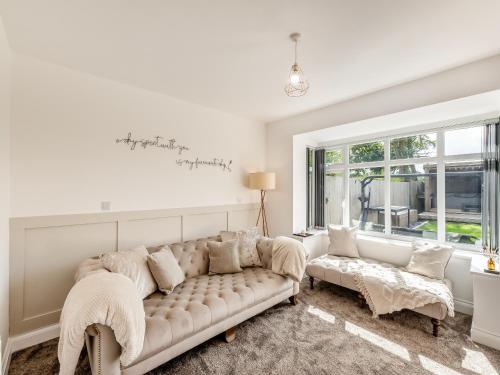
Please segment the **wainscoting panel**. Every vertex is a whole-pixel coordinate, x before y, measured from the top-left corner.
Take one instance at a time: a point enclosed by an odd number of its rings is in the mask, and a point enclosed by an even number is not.
[[[184,240],[193,240],[210,236],[217,234],[222,230],[227,230],[228,226],[228,211],[222,211],[220,212],[204,213],[188,215],[184,216],[183,227],[183,236]]]
[[[131,248],[143,244],[149,246],[170,243],[216,235],[220,230],[249,228],[255,225],[258,211],[258,204],[242,204],[236,205],[192,208],[91,214],[14,218],[10,220],[11,241],[10,260],[10,323],[11,335],[16,335],[58,323],[62,307],[67,294],[73,284],[73,278],[77,265],[86,258],[107,252]]]
[[[238,230],[242,228],[250,228],[255,226],[258,215],[259,209],[255,208],[254,210],[235,210],[228,213],[229,217],[228,218],[228,222],[229,230],[233,231]],[[261,227],[261,223],[259,223],[260,231],[262,231]]]
[[[153,246],[169,243],[180,242],[182,238],[182,216],[149,218],[145,219],[135,219],[127,221],[120,221],[119,226],[119,242],[118,249],[129,249],[140,245]]]
[[[24,299],[23,320],[30,320],[49,311],[57,311],[62,305],[73,281],[74,270],[83,258],[94,256],[97,248],[101,252],[116,250],[116,223],[101,223],[95,224],[77,225],[27,229],[25,238],[24,285],[25,290]],[[85,241],[80,240],[85,237]],[[44,267],[40,267],[43,263]]]

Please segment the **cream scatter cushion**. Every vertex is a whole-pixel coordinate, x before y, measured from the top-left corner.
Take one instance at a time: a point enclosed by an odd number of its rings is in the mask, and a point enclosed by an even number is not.
[[[328,251],[329,254],[337,256],[345,256],[355,258],[359,258],[359,254],[356,242],[357,231],[357,227],[349,228],[351,227],[328,225],[328,232],[330,243]]]
[[[232,231],[221,231],[220,234],[222,241],[226,241],[236,239],[239,241],[239,251],[240,263],[241,267],[262,266],[258,251],[256,246],[259,235],[257,226],[253,228],[248,230]]]
[[[209,250],[209,274],[221,274],[242,272],[242,269],[240,265],[238,246],[238,240],[231,240],[222,242],[212,241],[208,241],[207,243]]]
[[[170,247],[166,246],[159,250],[149,255],[147,259],[148,265],[152,274],[158,285],[159,290],[166,294],[170,294],[176,286],[184,282],[185,278],[184,273],[180,267]]]
[[[101,257],[97,256],[95,257],[89,258],[81,262],[78,267],[74,277],[75,283],[86,277],[92,274],[102,272],[109,272],[104,266]]]
[[[423,241],[415,241],[413,244],[413,252],[408,265],[406,266],[407,271],[436,279],[443,280],[445,275],[445,270],[453,252],[453,247],[435,243]]]
[[[157,290],[157,285],[151,273],[147,263],[148,252],[145,246],[141,246],[132,250],[123,250],[104,254],[102,257],[103,264],[105,268],[112,272],[123,274],[132,280],[135,284],[138,290],[139,294],[143,299]]]
[[[272,238],[264,237],[260,237],[257,241],[257,248],[262,265],[263,268],[268,269],[272,269],[272,250],[274,241]]]

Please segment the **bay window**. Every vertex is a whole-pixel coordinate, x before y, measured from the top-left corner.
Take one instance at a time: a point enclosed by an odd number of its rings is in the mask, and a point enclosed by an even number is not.
[[[482,245],[484,229],[482,223],[486,220],[491,221],[482,209],[485,196],[483,147],[485,123],[498,125],[497,119],[475,123],[429,130],[420,133],[392,135],[359,141],[334,144],[318,148],[310,155],[321,159],[309,162],[323,167],[309,169],[312,173],[322,173],[321,178],[308,176],[309,182],[316,181],[315,187],[309,186],[308,207],[316,207],[315,216],[308,212],[308,216],[316,219],[308,221],[311,227],[325,227],[329,224],[341,224],[358,227],[364,232],[378,235],[419,238],[457,243],[478,248]]]

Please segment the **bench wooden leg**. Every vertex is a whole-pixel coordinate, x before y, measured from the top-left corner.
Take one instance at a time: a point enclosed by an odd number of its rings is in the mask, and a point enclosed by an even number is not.
[[[298,304],[298,300],[297,295],[292,295],[294,296],[289,297],[289,300],[291,304],[295,306],[296,305]]]
[[[365,306],[366,302],[365,298],[364,297],[361,293],[359,293],[357,294],[359,307],[363,308]]]
[[[431,320],[433,327],[433,336],[438,337],[439,333],[439,328],[441,325],[441,321],[437,319],[433,318],[431,318]]]
[[[314,289],[314,277],[310,276],[309,275],[310,289]]]
[[[224,335],[225,339],[226,342],[229,343],[235,340],[236,336],[236,327],[229,328],[231,329],[226,330]]]

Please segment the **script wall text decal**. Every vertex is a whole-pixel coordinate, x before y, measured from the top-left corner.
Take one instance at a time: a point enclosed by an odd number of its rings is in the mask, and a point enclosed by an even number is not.
[[[125,138],[117,138],[115,141],[116,144],[123,144],[129,147],[132,152],[138,147],[145,149],[149,147],[162,149],[166,150],[177,151],[178,155],[182,155],[184,151],[188,151],[191,149],[184,145],[178,144],[174,138],[168,139],[164,141],[164,138],[160,136],[156,136],[152,138],[134,138],[131,131]],[[187,166],[188,170],[198,169],[200,167],[210,167],[219,168],[223,171],[228,172],[232,171],[231,167],[233,162],[232,160],[226,161],[223,158],[201,159],[197,157],[194,159],[177,159],[176,164],[180,167]]]
[[[179,159],[176,161],[177,165],[182,166],[187,165],[189,170],[196,168],[196,169],[200,166],[208,166],[221,168],[224,171],[231,172],[231,168],[232,160],[226,162],[222,159],[215,158],[211,160],[200,160],[197,156],[197,158],[193,160],[183,159]]]
[[[131,132],[129,132],[126,138],[117,138],[115,143],[122,143],[128,145],[130,148],[130,150],[135,150],[136,146],[138,145],[144,149],[149,147],[153,147],[175,151],[176,149],[180,155],[184,151],[189,150],[189,147],[183,145],[177,144],[175,138],[168,139],[165,144],[163,141],[164,137],[158,136],[154,137],[150,139],[145,139],[133,138]]]

